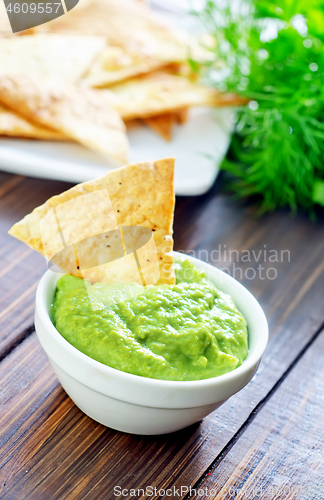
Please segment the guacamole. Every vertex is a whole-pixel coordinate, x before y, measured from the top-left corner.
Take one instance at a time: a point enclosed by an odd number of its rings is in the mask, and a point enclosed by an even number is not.
[[[248,335],[246,321],[235,305],[231,297],[221,292],[205,278],[203,273],[186,260],[181,263],[176,263],[176,284],[141,287],[137,284],[110,284],[98,283],[91,285],[76,277],[65,275],[58,280],[56,293],[52,307],[52,319],[53,323],[62,336],[77,349],[94,359],[113,368],[136,375],[158,379],[184,381],[205,379],[226,373],[241,365],[248,353]]]

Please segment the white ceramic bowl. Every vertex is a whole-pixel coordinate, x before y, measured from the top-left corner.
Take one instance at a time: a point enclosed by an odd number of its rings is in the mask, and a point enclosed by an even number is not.
[[[53,300],[57,280],[61,275],[48,270],[39,283],[36,295],[35,326],[38,337],[62,386],[77,406],[90,417],[102,424],[117,430],[135,434],[151,435],[169,433],[186,427],[200,420],[224,403],[227,399],[240,390],[251,380],[256,371],[268,341],[268,326],[264,313],[255,298],[238,282],[218,269],[199,260],[174,252],[178,259],[188,258],[198,268],[203,270],[216,287],[232,296],[238,308],[247,319],[249,336],[249,353],[242,365],[233,371],[218,377],[197,381],[168,381],[152,379],[129,374],[109,367],[94,360],[76,349],[61,336],[52,323],[49,314],[50,306]]]

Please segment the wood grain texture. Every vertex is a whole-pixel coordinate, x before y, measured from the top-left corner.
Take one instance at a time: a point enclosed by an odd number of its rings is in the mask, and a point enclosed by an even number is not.
[[[69,184],[53,181],[48,181],[40,179],[32,179],[0,172],[0,307],[0,359],[17,343],[22,340],[33,324],[35,290],[39,280],[46,269],[45,259],[22,243],[7,234],[10,227],[19,220],[48,198],[68,188]]]
[[[198,487],[208,493],[203,498],[219,498],[226,500],[233,498],[246,499],[262,498],[262,500],[272,500],[276,498],[287,500],[322,499],[324,494],[324,333],[323,331],[302,358],[295,366],[277,390],[257,415],[246,431]]]
[[[270,320],[271,340],[256,377],[247,387],[201,423],[175,434],[155,438],[126,435],[103,427],[82,414],[60,388],[34,334],[23,342],[0,363],[0,375],[2,395],[5,405],[2,417],[3,434],[0,465],[0,499],[92,499],[113,498],[113,488],[117,485],[127,488],[142,488],[148,485],[159,488],[194,485],[222,451],[258,405],[269,393],[297,356],[301,354],[324,320],[323,300],[324,284],[323,252],[324,248],[324,222],[313,223],[301,216],[294,218],[284,212],[256,219],[253,208],[232,201],[226,196],[217,194],[217,186],[207,195],[195,198],[181,198],[177,200],[175,223],[176,249],[193,253],[221,267],[228,267],[231,273],[236,262],[243,269],[242,281],[260,301]],[[268,249],[289,250],[291,259],[273,263],[266,259],[252,257],[250,262],[242,262],[243,251],[264,249],[265,244]],[[277,279],[249,279],[245,272],[249,268],[256,269],[260,263],[267,269],[276,267]],[[54,189],[51,182],[28,180],[31,190],[34,182],[41,182],[45,191]],[[222,247],[220,262],[213,261],[211,252],[217,248]],[[224,251],[226,244],[226,249],[238,250],[239,254],[230,260]],[[33,204],[39,205],[37,197],[34,190]],[[26,262],[22,261],[22,269],[26,268]]]

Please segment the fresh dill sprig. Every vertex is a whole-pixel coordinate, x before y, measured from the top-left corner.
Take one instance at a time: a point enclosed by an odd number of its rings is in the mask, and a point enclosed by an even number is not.
[[[209,84],[223,91],[232,91],[250,100],[248,105],[239,110],[237,124],[228,155],[222,165],[222,169],[228,171],[233,177],[232,187],[239,197],[256,196],[261,197],[261,211],[272,211],[278,207],[288,206],[294,211],[300,207],[311,212],[316,204],[324,205],[324,0],[284,0],[278,1],[224,0],[220,3],[215,0],[206,0],[202,8],[195,12],[209,33],[215,37],[217,47],[209,61],[199,65],[200,76]]]

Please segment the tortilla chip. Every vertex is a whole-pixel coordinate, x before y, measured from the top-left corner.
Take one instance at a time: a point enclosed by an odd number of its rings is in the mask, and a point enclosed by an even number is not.
[[[143,121],[147,125],[159,135],[164,139],[169,142],[171,142],[173,125],[175,120],[175,113],[166,113],[166,114],[144,118]]]
[[[146,50],[140,51],[136,47],[132,46],[128,48],[110,45],[105,48],[96,59],[88,72],[82,80],[84,84],[93,87],[102,88],[127,79],[131,77],[146,73],[163,67],[173,61],[182,61],[185,57],[186,52],[184,48],[177,49],[177,48],[172,49],[172,42],[169,40],[167,45],[165,42],[159,41],[161,44],[161,53],[159,54],[158,46],[155,49],[155,56]],[[168,50],[163,53],[162,46]]]
[[[6,11],[6,7],[4,3],[5,2],[0,2],[0,36],[8,35],[12,35],[12,31],[8,15]]]
[[[99,281],[110,282],[114,281],[123,282],[135,281],[143,284],[175,283],[171,252],[173,243],[172,236],[172,228],[174,205],[174,189],[173,185],[174,159],[164,159],[159,161],[133,164],[109,172],[102,178],[80,184],[57,196],[51,198],[11,228],[9,233],[47,257],[63,271],[95,282]]]
[[[175,122],[181,125],[187,121],[188,117],[188,108],[184,108],[179,110],[172,113],[168,113],[160,115],[149,117],[143,119],[144,123],[148,126],[164,139],[168,142],[170,142],[172,138],[173,126]]]
[[[229,105],[235,105],[243,101],[237,97],[231,94],[223,94],[217,91],[192,82],[183,77],[160,71],[156,71],[142,76],[135,77],[126,81],[109,87],[109,90],[115,94],[115,99],[114,106],[124,120],[136,118],[144,118],[175,111],[181,108],[197,105],[203,106],[206,105],[218,106]]]
[[[100,87],[161,67],[170,62],[183,61],[188,57],[187,36],[178,31],[168,27],[151,11],[147,5],[136,0],[92,0],[84,9],[74,9],[64,16],[53,20],[45,25],[38,27],[37,31],[49,31],[64,34],[72,34],[96,36],[104,37],[109,47],[99,56],[86,76],[85,81],[89,86]]]
[[[125,121],[125,124],[127,132],[129,132],[142,125],[142,120],[140,119],[131,119],[133,120],[129,120]]]
[[[188,107],[177,111],[175,114],[176,120],[179,125],[181,125],[187,122],[189,114],[189,109]]]
[[[71,84],[66,84],[24,76],[0,74],[0,102],[17,112],[26,118],[42,126],[49,127],[97,152],[104,154],[118,166],[127,162],[128,154],[128,143],[125,131],[125,126],[116,111],[111,107],[108,96],[100,92]]]
[[[85,84],[95,87],[105,87],[132,77],[147,73],[154,70],[163,69],[195,81],[198,76],[187,60],[190,58],[198,62],[209,62],[213,60],[215,51],[213,44],[213,50],[206,48],[211,45],[205,41],[205,37],[188,36],[168,28],[168,32],[156,31],[152,27],[138,35],[139,43],[136,39],[136,30],[131,22],[130,29],[121,40],[119,36],[120,28],[117,32],[118,36],[114,35],[109,31],[108,45],[96,59],[83,79]],[[103,0],[107,2],[112,0]]]
[[[0,135],[15,137],[35,139],[65,141],[68,139],[61,134],[53,130],[39,126],[27,120],[3,106],[0,105]]]
[[[31,36],[19,36],[0,39],[0,68],[2,73],[11,73],[26,74],[36,77],[55,79],[66,82],[74,82],[80,79],[88,69],[97,55],[102,51],[105,46],[105,42],[103,38],[97,37],[56,35],[54,34],[38,34]]]

